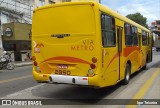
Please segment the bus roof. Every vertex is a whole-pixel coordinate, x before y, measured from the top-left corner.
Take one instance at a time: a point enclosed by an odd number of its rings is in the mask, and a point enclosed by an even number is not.
[[[42,6],[38,8],[35,9],[34,12],[36,11],[45,9],[50,8],[63,6],[74,5],[84,5],[84,4],[88,5],[86,4],[91,5],[93,4],[98,6],[100,10],[101,11],[106,13],[112,16],[121,20],[130,24],[139,28],[148,32],[149,32],[151,31],[146,28],[138,24],[124,16],[123,16],[116,12],[106,6],[103,5],[96,2],[62,2],[64,3],[55,4],[51,4],[46,6]]]
[[[95,5],[96,3],[97,2],[61,2],[63,3],[51,4],[42,6],[34,9],[34,11],[36,11],[48,8],[58,7],[63,6],[76,5],[84,5],[84,4],[88,5],[86,4],[90,5],[94,3]],[[97,4],[98,4],[99,3],[97,3]]]

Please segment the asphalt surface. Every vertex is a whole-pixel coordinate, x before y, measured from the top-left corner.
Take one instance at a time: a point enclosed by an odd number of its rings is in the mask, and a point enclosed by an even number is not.
[[[33,66],[26,66],[24,67],[18,67],[13,70],[0,70],[0,98],[10,94],[14,93],[18,91],[20,91],[29,87],[31,87],[37,85],[38,85],[36,81],[34,81],[32,76],[31,73],[31,67]]]

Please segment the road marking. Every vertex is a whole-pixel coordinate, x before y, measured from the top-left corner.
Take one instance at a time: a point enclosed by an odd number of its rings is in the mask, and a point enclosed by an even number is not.
[[[26,75],[28,76],[24,76],[15,78],[4,80],[0,80],[0,84],[10,82],[18,80],[24,79],[32,77],[32,75]]]
[[[148,90],[156,79],[160,73],[160,68],[158,68],[154,73],[153,75],[152,73],[152,75],[146,82],[138,91],[134,96],[133,99],[139,99],[141,100],[141,98],[142,100]],[[128,108],[135,108],[138,106],[136,105],[129,105],[129,104],[125,107]],[[133,101],[134,102],[136,101],[133,100]],[[129,103],[132,103],[132,100],[131,102]]]

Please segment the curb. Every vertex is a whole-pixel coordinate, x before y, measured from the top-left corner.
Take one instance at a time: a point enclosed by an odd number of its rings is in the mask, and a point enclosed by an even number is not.
[[[20,67],[32,65],[32,63],[20,63],[19,64],[15,64],[14,63],[15,67]]]

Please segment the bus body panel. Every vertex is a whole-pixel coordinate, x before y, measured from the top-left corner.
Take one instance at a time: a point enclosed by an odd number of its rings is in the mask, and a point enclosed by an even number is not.
[[[99,33],[96,27],[96,24],[98,16],[94,16],[96,12],[94,8],[97,6],[94,6],[90,3],[83,4],[70,5],[60,6],[54,6],[47,8],[40,9],[35,11],[33,16],[32,43],[32,52],[36,59],[37,64],[40,69],[40,73],[36,71],[36,67],[33,68],[33,75],[35,79],[40,82],[43,81],[49,81],[49,77],[52,75],[77,76],[87,77],[100,75],[101,65],[101,56],[98,56],[102,53],[98,45],[100,43],[100,39],[97,39],[97,34]],[[94,82],[96,81],[88,79],[89,85],[96,85],[91,83]],[[94,70],[91,68],[90,64],[94,64],[96,66]],[[98,62],[93,63],[92,58],[96,58]],[[89,75],[88,72],[89,70],[93,70],[93,74]],[[100,84],[96,86],[101,86]],[[45,17],[42,16],[45,15]],[[98,13],[98,8],[97,11]]]

